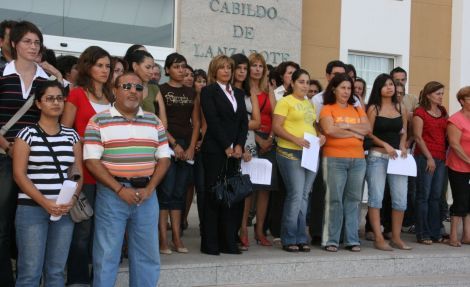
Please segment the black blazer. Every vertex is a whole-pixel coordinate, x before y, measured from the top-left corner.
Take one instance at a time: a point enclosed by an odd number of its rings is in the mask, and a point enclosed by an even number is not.
[[[248,126],[248,118],[244,99],[245,93],[241,90],[233,87],[234,95],[237,102],[237,110],[235,113],[231,103],[218,83],[214,83],[203,88],[201,92],[201,105],[207,124],[207,130],[201,148],[203,152],[210,153],[225,153],[225,151],[232,143],[234,147],[239,144],[243,149],[247,138]]]

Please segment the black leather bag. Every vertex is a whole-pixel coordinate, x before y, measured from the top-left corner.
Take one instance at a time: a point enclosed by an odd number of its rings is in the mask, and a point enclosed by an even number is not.
[[[240,166],[238,166],[237,174],[227,177],[227,170],[228,158],[226,162],[225,168],[223,168],[215,185],[211,189],[215,201],[220,203],[229,208],[234,204],[238,203],[242,201],[253,192],[252,183],[248,175],[242,175]]]

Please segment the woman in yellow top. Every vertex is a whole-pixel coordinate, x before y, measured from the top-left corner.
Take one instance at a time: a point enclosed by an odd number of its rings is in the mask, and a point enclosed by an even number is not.
[[[316,173],[301,167],[302,147],[310,148],[310,143],[303,138],[305,133],[317,135],[314,124],[316,118],[314,105],[305,98],[308,91],[310,78],[308,72],[300,68],[292,74],[292,81],[286,92],[287,96],[280,99],[275,107],[272,127],[275,133],[278,137],[277,160],[280,172],[285,184],[286,190],[286,195],[281,223],[281,240],[284,250],[290,252],[309,252],[308,238],[306,232],[306,216],[308,201],[308,195],[311,191],[312,185],[315,179]],[[325,139],[322,135],[319,143],[323,144]]]

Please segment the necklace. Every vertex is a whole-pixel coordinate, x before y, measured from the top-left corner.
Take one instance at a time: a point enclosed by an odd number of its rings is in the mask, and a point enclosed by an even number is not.
[[[436,118],[441,116],[442,114],[439,108],[437,111],[433,111],[431,108],[428,112],[431,116],[436,117]]]

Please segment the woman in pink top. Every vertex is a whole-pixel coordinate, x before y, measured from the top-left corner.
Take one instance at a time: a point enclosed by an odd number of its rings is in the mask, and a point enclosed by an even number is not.
[[[470,86],[466,86],[457,92],[457,99],[463,108],[451,116],[448,121],[447,130],[450,147],[446,163],[448,167],[449,178],[453,199],[453,204],[450,209],[451,217],[451,225],[450,240],[449,244],[454,247],[459,247],[463,244],[470,244]],[[463,232],[461,240],[457,240],[457,231],[462,217],[463,219]]]
[[[77,64],[78,76],[77,83],[77,87],[71,90],[67,99],[61,121],[64,126],[74,128],[82,139],[83,139],[86,126],[90,118],[97,113],[109,109],[111,100],[113,97],[111,90],[112,71],[111,62],[111,57],[108,52],[101,48],[96,46],[89,46],[81,55]],[[88,264],[90,253],[89,255],[93,222],[93,218],[76,224],[68,258],[67,284],[90,284],[90,277]],[[86,196],[89,202],[93,205],[96,191],[96,182],[85,167],[83,168],[84,180],[82,191]]]

